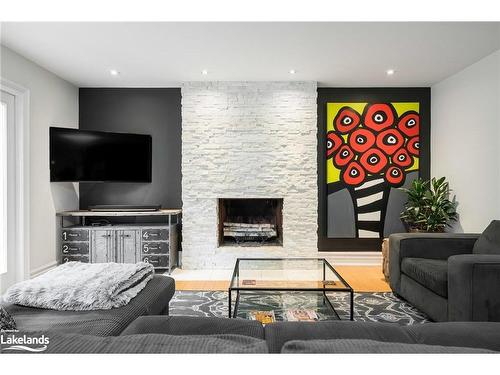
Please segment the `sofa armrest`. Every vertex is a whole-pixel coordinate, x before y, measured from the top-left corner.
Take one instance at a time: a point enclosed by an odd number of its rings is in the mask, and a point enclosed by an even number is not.
[[[389,276],[390,286],[395,293],[400,294],[401,268],[402,259],[409,257],[416,258],[439,259],[445,260],[452,256],[460,254],[470,254],[477,239],[479,234],[440,233],[403,233],[401,234],[392,234],[389,238]]]
[[[450,257],[448,261],[448,316],[450,321],[500,321],[500,255],[484,254],[471,254],[469,255],[458,255]]]

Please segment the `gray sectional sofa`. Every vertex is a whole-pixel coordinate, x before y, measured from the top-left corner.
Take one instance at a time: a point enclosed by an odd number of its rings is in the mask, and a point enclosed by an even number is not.
[[[156,276],[128,305],[118,309],[81,312],[47,310],[11,305],[4,306],[17,322],[19,331],[11,335],[46,336],[51,340],[44,353],[481,353],[500,352],[500,323],[480,322],[431,323],[411,326],[401,326],[396,324],[341,321],[325,321],[314,323],[292,322],[278,322],[263,327],[259,322],[241,319],[175,316],[161,315],[168,314],[168,304],[175,290],[174,280],[166,276]],[[0,353],[10,353],[6,345],[0,344]]]
[[[142,315],[158,315],[167,314],[170,300],[175,292],[175,282],[172,278],[161,275],[155,275],[141,292],[126,305],[120,308],[108,310],[84,311],[61,311],[46,309],[33,308],[10,304],[1,304],[5,309],[15,320],[17,327],[20,331],[41,331],[57,333],[83,334],[97,336],[117,336],[137,318]]]
[[[168,316],[168,305],[175,291],[175,281],[170,277],[157,275],[147,285],[128,305],[117,309],[79,312],[38,309],[12,305],[3,305],[16,321],[19,332],[7,333],[3,332],[1,336],[24,335],[34,337],[45,336],[51,339],[44,353],[351,353],[500,353],[500,322],[461,322],[431,323],[408,326],[401,326],[397,324],[342,321],[325,321],[313,323],[301,322],[279,322],[263,326],[259,322],[241,319],[174,316]],[[446,239],[447,249],[452,242],[454,251],[460,251],[471,246],[472,240],[468,236],[451,241]],[[413,243],[410,239],[399,254],[413,254]],[[0,353],[12,353],[3,342],[0,346]],[[404,286],[406,276],[402,275],[398,282]],[[420,252],[421,245],[414,245]]]
[[[410,326],[401,326],[396,324],[341,321],[326,321],[313,323],[299,322],[281,322],[270,324],[264,327],[258,322],[241,319],[169,316],[144,316],[138,318],[118,336],[101,337],[97,336],[44,331],[28,333],[33,336],[44,334],[50,338],[50,343],[45,353],[492,353],[500,353],[500,323],[477,322],[430,323]]]

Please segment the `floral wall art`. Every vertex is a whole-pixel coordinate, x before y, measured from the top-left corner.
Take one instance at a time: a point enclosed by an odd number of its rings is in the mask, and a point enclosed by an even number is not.
[[[326,102],[326,156],[327,212],[327,237],[332,238],[382,238],[395,231],[405,231],[399,218],[402,207],[401,197],[394,193],[396,199],[392,199],[391,192],[400,187],[408,186],[412,180],[419,176],[420,160],[420,135],[421,119],[419,102],[374,102]]]

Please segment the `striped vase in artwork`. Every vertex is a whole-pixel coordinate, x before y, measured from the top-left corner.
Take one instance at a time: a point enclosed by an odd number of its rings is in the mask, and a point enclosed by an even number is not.
[[[384,220],[385,214],[386,204],[390,187],[383,178],[379,178],[370,180],[355,188],[351,192],[356,214],[356,219],[357,237],[362,238],[378,238],[383,237]]]

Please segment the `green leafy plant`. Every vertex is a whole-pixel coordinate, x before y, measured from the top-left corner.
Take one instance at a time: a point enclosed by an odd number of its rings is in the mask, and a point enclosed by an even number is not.
[[[407,193],[408,198],[400,217],[404,221],[411,231],[438,232],[443,232],[446,226],[452,221],[456,221],[458,215],[456,211],[457,203],[454,198],[450,200],[450,192],[449,183],[445,180],[445,176],[438,179],[432,178],[429,182],[419,178],[413,181],[410,189],[401,189]]]

